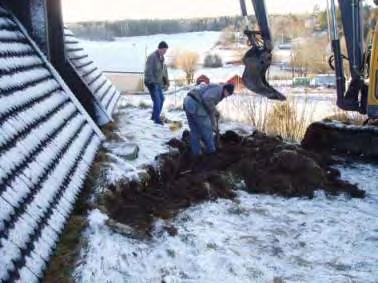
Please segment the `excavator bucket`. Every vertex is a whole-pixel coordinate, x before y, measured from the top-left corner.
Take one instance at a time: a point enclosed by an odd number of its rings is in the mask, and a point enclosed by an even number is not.
[[[269,84],[266,79],[266,73],[271,63],[272,56],[270,52],[256,48],[251,48],[244,56],[243,61],[245,68],[244,72],[242,77],[244,85],[250,90],[260,95],[262,95],[270,99],[281,100],[286,100],[286,97],[281,93],[271,86]]]

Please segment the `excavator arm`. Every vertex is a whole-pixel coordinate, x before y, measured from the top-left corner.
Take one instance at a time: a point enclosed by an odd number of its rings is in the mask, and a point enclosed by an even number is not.
[[[336,9],[334,0],[327,0],[328,5],[329,25],[329,31],[332,48],[334,64],[330,64],[336,75],[337,100],[336,101],[338,107],[344,110],[351,111],[356,111],[366,115],[367,111],[367,103],[368,87],[364,81],[365,64],[364,57],[365,52],[364,48],[363,25],[363,21],[361,13],[362,7],[362,0],[338,0],[341,14],[343,30],[347,49],[347,57],[341,53],[339,34],[336,18]],[[343,66],[343,59],[348,60],[351,78],[347,87],[345,77]]]
[[[364,47],[362,7],[362,0],[337,0],[341,14],[343,30],[347,49],[347,55],[342,54],[340,45],[339,32],[336,17],[336,9],[335,0],[326,0],[328,5],[329,30],[333,55],[330,61],[331,68],[335,71],[336,77],[337,99],[337,106],[343,110],[356,111],[365,114],[368,112],[369,117],[378,118],[378,97],[374,90],[375,100],[369,97],[373,95],[366,82],[365,73],[371,73],[374,68],[370,67],[370,71],[366,70],[368,66],[366,59],[368,51]],[[284,100],[285,96],[269,85],[266,79],[266,73],[272,61],[273,41],[269,25],[269,21],[265,4],[265,0],[251,0],[253,5],[258,26],[258,30],[250,30],[247,15],[245,0],[240,0],[242,14],[246,19],[246,25],[245,34],[251,47],[244,56],[243,61],[245,65],[245,69],[243,75],[243,81],[246,87],[255,93],[260,94],[272,99]],[[347,85],[345,75],[343,66],[343,60],[348,60],[351,79]],[[377,38],[374,39],[371,50],[376,50],[375,44],[378,44]],[[377,104],[373,106],[369,104],[372,101]],[[375,37],[378,37],[377,32],[374,32]],[[378,1],[374,1],[377,6]]]
[[[272,54],[273,46],[270,28],[264,0],[261,1],[257,0],[252,0],[257,22],[260,30],[250,30],[249,28],[248,15],[245,0],[240,0],[240,2],[242,13],[246,20],[246,27],[244,33],[248,39],[248,43],[251,47],[246,53],[243,58],[243,62],[245,66],[242,78],[245,85],[248,89],[271,99],[281,100],[285,100],[285,96],[269,85],[266,79],[266,73],[272,62]]]

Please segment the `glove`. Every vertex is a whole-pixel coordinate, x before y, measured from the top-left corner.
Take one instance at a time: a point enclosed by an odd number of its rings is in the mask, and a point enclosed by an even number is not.
[[[165,77],[161,78],[163,79],[163,83],[164,85],[168,85],[169,87],[169,80]]]

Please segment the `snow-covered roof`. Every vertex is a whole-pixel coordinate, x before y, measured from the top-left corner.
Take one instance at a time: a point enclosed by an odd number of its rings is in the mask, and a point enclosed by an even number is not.
[[[70,61],[81,77],[85,81],[89,88],[95,96],[101,103],[109,114],[111,114],[119,98],[120,94],[118,90],[114,86],[103,74],[89,57],[85,50],[80,46],[80,42],[75,37],[73,33],[69,29],[65,28],[64,32],[65,40],[65,45],[67,54]]]
[[[49,258],[86,177],[102,137],[95,125],[51,66],[41,54],[8,12],[0,6],[0,282],[36,282],[40,280]]]

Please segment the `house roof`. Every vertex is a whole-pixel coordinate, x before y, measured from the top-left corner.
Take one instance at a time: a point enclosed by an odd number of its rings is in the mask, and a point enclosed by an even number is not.
[[[70,61],[83,80],[88,86],[91,91],[101,103],[110,116],[120,96],[119,92],[114,86],[103,74],[90,58],[83,48],[81,46],[79,41],[69,29],[65,28],[64,32],[66,52]]]
[[[82,186],[101,141],[102,137],[89,117],[61,79],[27,36],[24,31],[10,13],[0,6],[0,184],[0,282],[20,281],[25,282],[33,282],[40,281],[47,263]],[[109,112],[115,103],[115,90],[107,83],[101,88],[110,90],[100,92],[102,83],[93,83]]]

